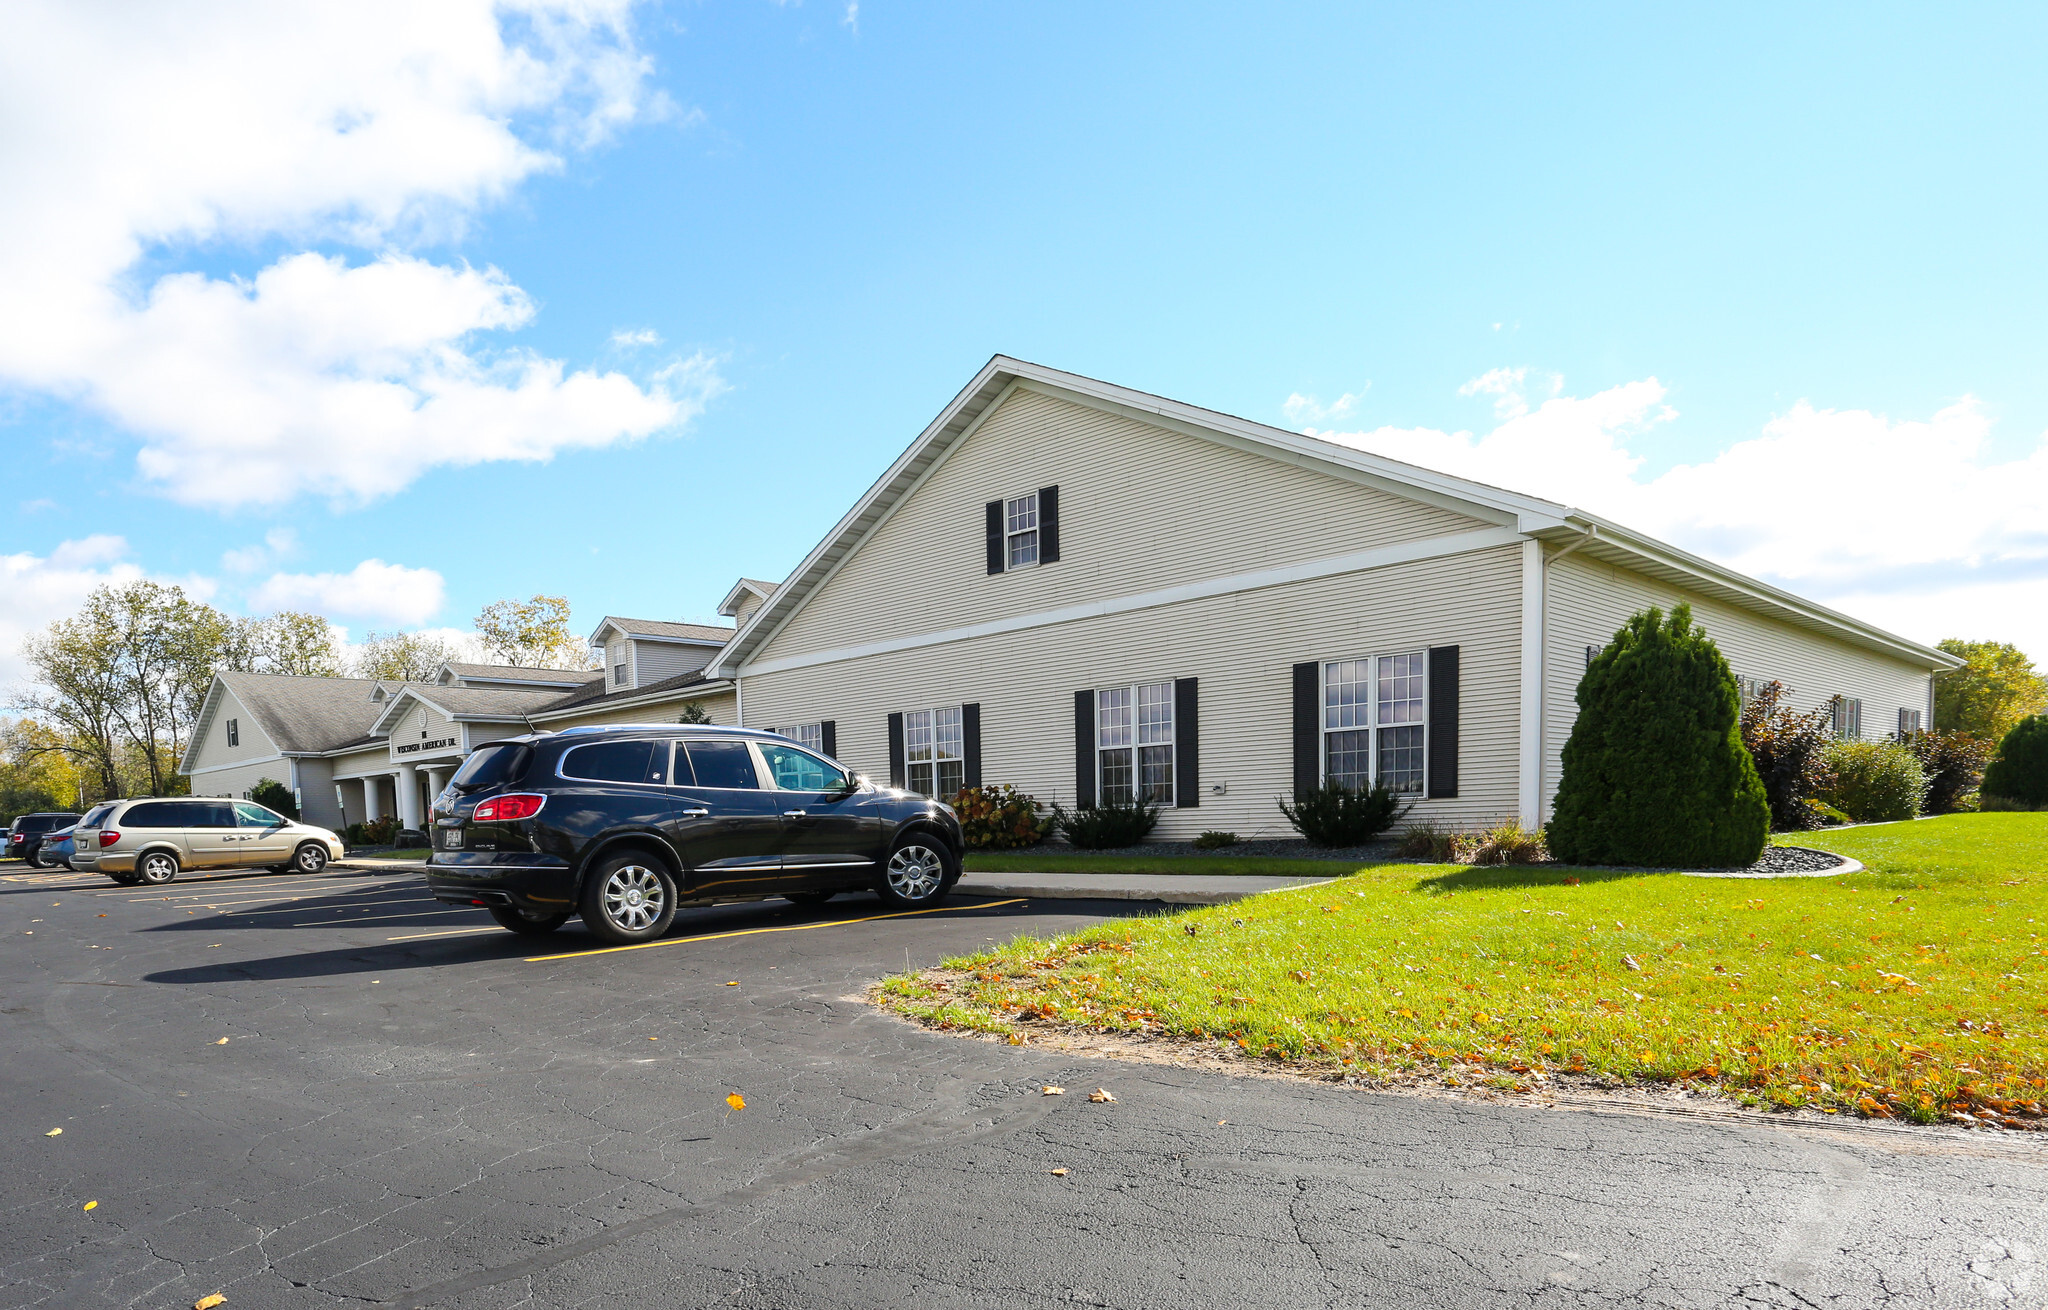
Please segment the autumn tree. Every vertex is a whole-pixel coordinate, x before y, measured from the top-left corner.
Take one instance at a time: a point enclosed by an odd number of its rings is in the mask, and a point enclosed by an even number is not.
[[[2031,660],[2017,647],[2008,643],[1947,639],[1938,643],[1938,649],[1965,660],[1964,668],[1938,676],[1935,689],[1935,728],[1961,731],[1992,742],[2000,741],[2020,720],[2048,709],[2048,681],[2037,672]]]
[[[355,657],[354,676],[373,679],[420,682],[427,681],[444,663],[460,659],[464,653],[455,642],[431,634],[398,632],[382,633],[372,631],[367,634]]]
[[[592,667],[587,644],[569,629],[570,607],[566,598],[537,594],[525,601],[506,599],[491,603],[476,617],[475,626],[488,657],[495,662],[520,667],[580,669]]]

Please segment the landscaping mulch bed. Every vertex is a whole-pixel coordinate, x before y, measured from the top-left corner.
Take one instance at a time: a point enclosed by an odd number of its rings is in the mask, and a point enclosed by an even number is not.
[[[1316,846],[1302,839],[1253,839],[1214,849],[1199,849],[1188,841],[1148,842],[1122,848],[1083,850],[1062,842],[1048,841],[1035,849],[1048,854],[1132,858],[1170,857],[1307,859],[1354,863],[1384,863],[1394,859],[1395,843],[1390,840],[1373,842],[1354,847],[1336,848]],[[1023,852],[1004,851],[1005,855]]]

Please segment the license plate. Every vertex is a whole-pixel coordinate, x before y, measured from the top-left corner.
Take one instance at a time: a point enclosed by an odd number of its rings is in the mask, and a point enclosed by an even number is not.
[[[463,845],[464,832],[460,829],[443,829],[444,838],[443,849],[452,850],[461,849]]]

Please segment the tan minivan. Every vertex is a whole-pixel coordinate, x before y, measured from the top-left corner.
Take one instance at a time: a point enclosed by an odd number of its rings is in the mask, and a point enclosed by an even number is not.
[[[163,798],[124,801],[94,810],[99,826],[76,828],[74,866],[80,872],[99,872],[120,883],[167,884],[183,869],[204,870],[265,867],[315,874],[344,853],[343,843],[332,831],[292,821],[254,802],[211,798]]]

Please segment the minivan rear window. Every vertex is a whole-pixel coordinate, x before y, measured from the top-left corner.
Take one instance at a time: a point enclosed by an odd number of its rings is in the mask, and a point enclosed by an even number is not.
[[[116,807],[113,803],[98,805],[90,810],[77,826],[91,828],[99,826],[102,819]]]
[[[487,744],[470,755],[453,778],[452,785],[459,791],[470,792],[492,786],[516,783],[524,774],[532,753],[530,746],[524,743]]]
[[[175,801],[159,801],[132,806],[122,818],[122,826],[137,828],[182,828],[207,825],[203,817],[194,812],[199,808],[191,802]]]

